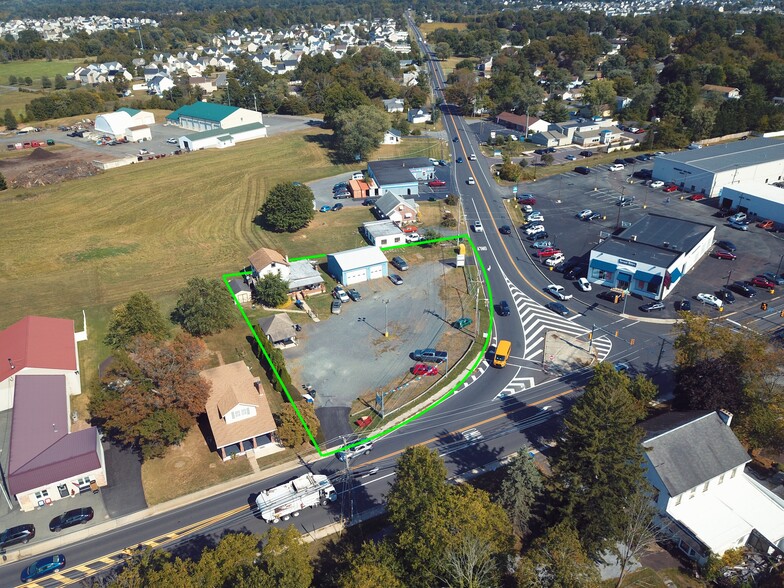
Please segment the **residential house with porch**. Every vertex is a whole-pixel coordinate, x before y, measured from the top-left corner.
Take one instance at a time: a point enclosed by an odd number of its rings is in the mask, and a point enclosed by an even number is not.
[[[296,336],[297,328],[287,313],[276,313],[275,315],[259,319],[257,324],[263,334],[276,349],[284,349],[298,345]]]
[[[324,279],[312,261],[308,260],[300,260],[292,262],[275,250],[265,248],[261,248],[248,257],[253,275],[248,277],[252,286],[256,281],[267,275],[276,274],[289,283],[289,295],[293,297],[300,295],[311,295],[325,292]]]
[[[412,199],[407,199],[391,192],[387,192],[377,200],[375,208],[376,214],[381,219],[388,219],[399,225],[404,225],[416,222],[418,217],[419,207],[418,203]]]
[[[641,423],[646,433],[642,442],[647,478],[654,490],[658,524],[664,535],[673,540],[684,553],[701,563],[706,562],[710,552],[721,556],[728,549],[750,547],[761,553],[779,557],[784,556],[784,500],[745,473],[745,465],[752,460],[730,428],[732,415],[725,411],[692,411],[667,413]]]
[[[257,457],[284,450],[275,440],[276,425],[265,393],[260,380],[254,377],[247,365],[242,360],[200,372],[201,376],[211,384],[211,392],[206,404],[206,412],[212,437],[210,447],[217,451],[224,461],[238,455],[250,454],[251,457]]]

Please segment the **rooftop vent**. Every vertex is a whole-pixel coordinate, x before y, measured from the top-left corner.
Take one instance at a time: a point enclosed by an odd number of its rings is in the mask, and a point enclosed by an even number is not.
[[[630,237],[630,241],[636,242],[637,240],[637,235],[631,235]]]

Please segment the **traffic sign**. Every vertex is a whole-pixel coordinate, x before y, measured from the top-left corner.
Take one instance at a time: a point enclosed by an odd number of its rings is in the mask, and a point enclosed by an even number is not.
[[[513,194],[516,194],[518,192],[518,188],[517,186],[513,186],[512,190]]]

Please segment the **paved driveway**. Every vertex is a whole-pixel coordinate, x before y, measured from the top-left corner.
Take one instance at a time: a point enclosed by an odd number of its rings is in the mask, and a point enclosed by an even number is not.
[[[428,311],[443,315],[444,306],[439,295],[442,271],[454,271],[452,267],[433,262],[419,264],[404,252],[411,268],[399,274],[405,279],[402,286],[394,286],[387,278],[354,285],[362,296],[362,301],[343,303],[341,315],[331,315],[329,320],[303,325],[299,346],[285,351],[286,362],[294,377],[295,385],[310,384],[317,390],[317,407],[348,407],[358,397],[370,390],[382,388],[402,375],[414,363],[408,356],[414,349],[432,346],[447,325]],[[389,339],[383,336],[385,325],[385,307],[388,314]]]

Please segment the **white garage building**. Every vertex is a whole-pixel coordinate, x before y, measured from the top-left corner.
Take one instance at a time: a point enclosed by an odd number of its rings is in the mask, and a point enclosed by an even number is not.
[[[179,137],[178,142],[181,149],[185,149],[191,151],[210,148],[224,148],[233,146],[237,143],[249,140],[266,137],[267,133],[266,127],[260,123],[252,123],[227,130],[226,129],[218,128],[191,134]]]
[[[327,255],[327,272],[343,285],[349,285],[385,277],[389,274],[387,260],[379,247],[369,246]]]
[[[151,140],[150,125],[155,124],[154,115],[149,112],[123,107],[114,112],[98,115],[95,122],[95,131],[110,136],[115,139],[127,138],[130,141]]]
[[[650,214],[636,222],[618,235],[611,236],[591,250],[588,274],[589,281],[614,288],[623,289],[649,299],[662,300],[677,286],[680,279],[711,250],[715,237],[715,226],[696,222]]]
[[[784,141],[770,138],[757,138],[744,141],[739,141],[692,150],[686,150],[656,157],[652,174],[655,179],[673,183],[685,191],[704,194],[713,197],[717,196],[723,187],[744,182],[772,183],[784,180]]]
[[[182,107],[166,116],[167,122],[189,130],[198,132],[216,129],[232,129],[254,123],[263,124],[262,113],[250,110],[221,104],[204,102],[197,102]]]
[[[720,193],[720,207],[736,210],[764,219],[769,219],[784,225],[784,188],[758,182],[745,182],[723,188]]]

